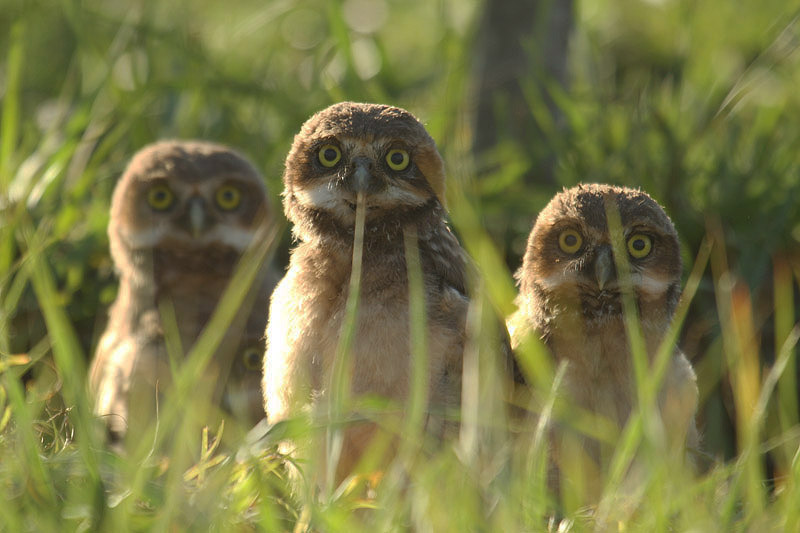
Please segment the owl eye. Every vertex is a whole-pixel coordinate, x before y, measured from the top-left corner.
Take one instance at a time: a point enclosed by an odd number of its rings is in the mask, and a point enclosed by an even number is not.
[[[239,206],[241,201],[241,192],[236,186],[230,185],[224,185],[217,190],[215,196],[215,201],[220,208],[227,211],[233,210]]]
[[[158,211],[164,211],[170,208],[174,201],[174,194],[168,186],[164,184],[157,184],[149,189],[147,195],[147,201],[151,208]]]
[[[633,258],[640,259],[645,257],[652,251],[652,240],[649,236],[642,234],[634,234],[627,240],[627,247],[630,254]]]
[[[402,171],[408,167],[410,160],[408,152],[401,149],[391,149],[386,156],[386,162],[391,169],[397,171]]]
[[[341,159],[341,152],[339,148],[330,144],[326,144],[321,147],[318,154],[319,161],[324,167],[331,168],[335,166]]]
[[[242,361],[244,365],[247,370],[261,370],[262,362],[262,353],[259,349],[254,347],[251,347],[244,350],[242,354]]]
[[[559,246],[562,251],[568,254],[574,254],[579,251],[582,245],[582,237],[576,230],[570,229],[562,231],[559,235]]]

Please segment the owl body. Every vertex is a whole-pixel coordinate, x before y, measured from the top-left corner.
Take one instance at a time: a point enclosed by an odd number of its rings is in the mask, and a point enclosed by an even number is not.
[[[508,321],[514,347],[532,332],[542,339],[557,361],[567,363],[562,393],[569,402],[589,412],[601,415],[621,429],[635,407],[637,399],[633,362],[624,316],[621,289],[606,214],[607,205],[619,212],[622,228],[621,243],[627,253],[628,273],[648,358],[651,363],[668,330],[680,295],[681,262],[677,235],[671,222],[660,206],[644,192],[626,188],[593,184],[574,187],[557,194],[539,215],[529,238],[523,265],[516,275],[520,283],[519,310]],[[659,395],[660,413],[671,445],[696,444],[697,436],[694,420],[698,397],[695,375],[688,360],[676,347],[673,351]]]
[[[405,231],[414,233],[423,274],[428,352],[428,406],[442,410],[460,403],[460,381],[466,311],[469,303],[465,291],[465,264],[463,251],[447,226],[440,197],[444,186],[443,164],[434,143],[416,119],[406,111],[388,106],[346,103],[329,107],[308,120],[296,138],[286,161],[284,206],[299,243],[292,252],[289,270],[272,295],[264,371],[264,398],[268,419],[273,423],[328,400],[335,357],[345,315],[353,258],[356,197],[359,191],[365,194],[366,213],[359,306],[350,355],[352,363],[351,392],[355,395],[375,395],[404,402],[410,386],[411,360],[408,277],[404,247]],[[369,445],[375,426],[368,424],[347,428],[337,478],[351,471]],[[390,166],[392,150],[400,152],[394,169]]]
[[[120,277],[118,295],[110,310],[109,320],[91,366],[89,383],[95,399],[95,413],[103,417],[113,441],[122,440],[132,422],[140,429],[153,422],[158,394],[170,387],[171,374],[166,335],[178,331],[173,341],[180,349],[179,357],[190,350],[212,315],[240,257],[257,231],[269,222],[266,192],[259,174],[242,157],[223,146],[202,142],[166,141],[147,146],[135,155],[116,187],[112,201],[109,234],[112,257]],[[243,350],[261,338],[266,318],[262,314],[276,277],[265,265],[214,356],[206,374],[208,385],[221,401],[227,379],[216,384],[217,377],[231,375]],[[242,385],[257,388],[257,380],[242,378]],[[259,412],[251,409],[249,419],[257,418]]]

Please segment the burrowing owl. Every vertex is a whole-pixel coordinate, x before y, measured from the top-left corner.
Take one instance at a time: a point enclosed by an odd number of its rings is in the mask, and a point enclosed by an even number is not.
[[[568,362],[564,382],[564,396],[579,407],[603,416],[621,428],[627,420],[636,402],[633,364],[623,314],[623,304],[605,205],[617,209],[621,219],[622,245],[627,254],[630,280],[648,355],[652,360],[669,327],[681,292],[680,279],[682,267],[677,234],[672,222],[656,201],[642,191],[606,185],[580,185],[557,194],[539,215],[529,238],[522,266],[517,274],[520,285],[518,312],[508,321],[513,345],[517,346],[528,332],[535,331],[550,349],[556,360]],[[673,352],[658,400],[664,425],[670,440],[677,445],[696,442],[697,437],[694,420],[698,397],[695,375],[688,360],[676,347]]]
[[[113,440],[119,440],[133,422],[140,428],[153,421],[153,409],[157,389],[163,391],[170,383],[170,363],[166,348],[164,310],[173,318],[178,334],[175,339],[184,353],[189,351],[213,312],[233,273],[234,267],[258,229],[269,223],[269,210],[264,183],[252,165],[227,147],[200,141],[164,141],[146,147],[134,156],[114,191],[108,230],[112,257],[120,277],[118,295],[110,311],[109,323],[100,341],[90,370],[90,386],[95,398],[95,412],[104,419]],[[263,311],[276,278],[266,265],[208,368],[207,378],[214,386],[218,404],[223,404],[249,421],[261,418],[262,407],[251,398],[260,396],[260,344],[266,322]]]
[[[403,402],[409,390],[411,358],[409,335],[409,286],[404,245],[404,231],[414,231],[423,275],[427,323],[429,409],[440,411],[459,406],[466,311],[469,303],[465,288],[465,254],[446,223],[443,203],[445,176],[442,160],[433,141],[421,123],[407,111],[391,106],[344,102],[312,115],[296,136],[285,163],[283,204],[298,243],[292,252],[288,271],[274,292],[271,303],[264,368],[264,398],[268,421],[276,422],[298,413],[305,406],[324,404],[329,397],[335,354],[341,333],[353,257],[357,196],[365,195],[366,215],[359,309],[351,351],[352,365],[351,390],[354,395],[375,395]],[[335,479],[351,471],[369,444],[376,428],[372,423],[348,427]]]

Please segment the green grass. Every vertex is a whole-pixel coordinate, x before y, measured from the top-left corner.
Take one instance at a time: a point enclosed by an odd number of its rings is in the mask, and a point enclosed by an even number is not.
[[[524,83],[531,119],[547,132],[557,185],[533,185],[523,178],[539,153],[502,134],[498,149],[480,159],[470,153],[474,44],[479,2],[376,2],[383,24],[369,29],[358,19],[367,9],[355,1],[133,2],[0,0],[0,499],[0,531],[265,530],[584,531],[598,526],[627,531],[795,531],[800,529],[800,437],[797,357],[800,263],[800,127],[794,119],[800,111],[800,6],[778,2],[599,0],[578,5],[570,53],[571,88],[548,87],[563,116],[553,121],[536,83]],[[256,433],[245,443],[233,420],[221,425],[190,392],[260,262],[270,256],[283,265],[290,245],[287,228],[276,228],[246,260],[212,323],[179,370],[176,389],[160,407],[159,422],[128,457],[119,457],[102,446],[100,423],[92,416],[84,376],[117,289],[106,234],[110,194],[130,155],[147,142],[170,137],[200,137],[237,146],[262,170],[277,210],[283,159],[301,122],[319,108],[342,99],[386,102],[406,107],[422,119],[439,145],[448,166],[448,205],[453,225],[476,264],[465,364],[462,428],[457,440],[439,449],[426,442],[418,426],[425,389],[418,387],[407,407],[363,399],[357,411],[402,436],[402,454],[387,468],[375,497],[365,497],[363,478],[309,498],[313,465],[295,465],[276,448],[282,439],[335,436],[352,400],[344,397],[327,424],[300,418]],[[640,407],[619,435],[559,404],[555,395],[562,371],[534,341],[521,349],[520,361],[535,385],[530,400],[545,419],[556,419],[615,442],[610,468],[593,481],[576,453],[573,480],[560,497],[549,492],[546,473],[548,449],[544,433],[531,426],[522,440],[504,413],[493,351],[495,317],[513,312],[513,281],[534,216],[560,186],[595,180],[642,187],[662,203],[680,231],[685,268],[685,292],[666,346],[675,338],[696,366],[701,396],[702,467],[697,474],[665,452],[651,408],[666,356],[638,372]],[[423,368],[426,354],[420,313],[414,313],[415,369]],[[398,408],[411,412],[403,427],[391,426]],[[596,481],[600,496],[587,499],[584,490]],[[637,467],[638,484],[628,479],[629,465]]]

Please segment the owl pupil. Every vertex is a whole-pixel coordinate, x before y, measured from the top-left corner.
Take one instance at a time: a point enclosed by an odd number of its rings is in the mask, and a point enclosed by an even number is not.
[[[158,201],[163,201],[166,197],[166,193],[163,191],[157,191],[155,194],[155,199]]]
[[[564,239],[566,246],[571,247],[575,246],[577,243],[577,237],[574,235],[567,235]]]
[[[249,368],[256,368],[259,362],[259,353],[254,351],[250,351],[245,354],[245,365]]]
[[[644,249],[646,245],[645,246],[645,242],[641,239],[637,239],[632,243],[632,247],[638,251],[640,251]]]
[[[230,191],[226,191],[223,193],[225,200],[232,200],[233,198],[233,193]]]
[[[337,155],[335,150],[331,148],[329,148],[324,151],[324,158],[328,161],[332,161],[336,159]]]
[[[397,153],[392,154],[391,156],[391,160],[393,164],[398,165],[402,164],[404,160],[403,154],[395,152]]]

